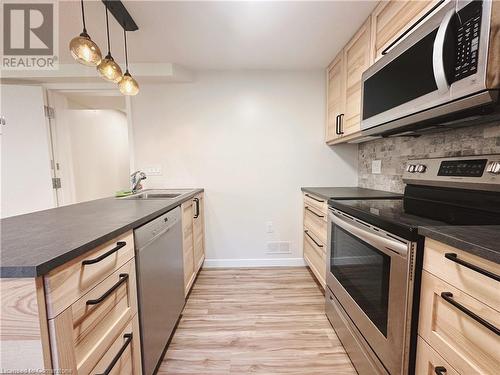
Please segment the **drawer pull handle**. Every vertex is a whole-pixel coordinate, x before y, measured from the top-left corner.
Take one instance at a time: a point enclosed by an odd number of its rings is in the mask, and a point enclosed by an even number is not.
[[[452,305],[488,329],[497,335],[500,335],[500,329],[499,329],[464,306],[460,304],[453,299],[453,294],[450,292],[441,292],[441,296],[444,300]]]
[[[126,282],[130,275],[126,274],[119,274],[120,280],[116,283],[107,291],[100,297],[96,299],[88,300],[87,299],[86,305],[94,305],[98,304],[102,302],[108,297],[118,288],[124,283]]]
[[[324,200],[321,200],[306,193],[305,196],[306,196],[315,201],[322,203],[324,203]]]
[[[96,258],[82,261],[82,265],[89,265],[97,263],[101,261],[114,253],[125,246],[126,246],[126,242],[124,241],[120,241],[118,242],[117,242],[115,247],[107,252]]]
[[[123,353],[132,340],[133,336],[132,337],[132,333],[127,333],[122,336],[125,340],[124,344],[122,346],[111,362],[102,374],[96,374],[99,375],[106,375],[110,374],[111,371],[120,358]]]
[[[319,243],[310,235],[308,230],[305,230],[304,232],[316,245],[317,246],[321,248],[323,248],[323,245]]]
[[[310,212],[316,216],[320,218],[324,218],[324,216],[322,215],[320,215],[315,212],[308,207],[306,205],[305,209]]]
[[[194,216],[195,219],[199,217],[200,215],[200,202],[199,198],[195,198],[193,199],[196,205],[195,204],[196,212]]]
[[[446,258],[452,261],[477,272],[488,277],[493,279],[497,281],[500,281],[500,275],[495,274],[489,271],[483,269],[475,265],[465,261],[459,258],[458,257],[456,253],[445,253],[445,258]]]
[[[441,366],[436,366],[434,370],[435,374],[438,375],[443,375],[447,373],[447,371],[445,367]]]

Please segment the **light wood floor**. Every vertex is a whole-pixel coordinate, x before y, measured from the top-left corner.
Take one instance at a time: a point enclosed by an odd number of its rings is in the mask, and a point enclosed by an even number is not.
[[[357,374],[324,313],[324,297],[306,268],[256,268],[250,269],[210,269],[202,270],[189,297],[180,322],[158,374],[191,374],[195,375],[214,374],[248,374],[273,375],[277,374],[332,375]]]

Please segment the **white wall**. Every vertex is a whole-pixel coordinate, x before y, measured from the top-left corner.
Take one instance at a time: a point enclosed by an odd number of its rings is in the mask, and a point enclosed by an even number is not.
[[[54,207],[55,201],[52,187],[50,163],[50,150],[48,140],[48,126],[44,114],[43,89],[39,86],[1,85],[1,113],[6,119],[6,125],[1,127],[1,216],[5,217],[17,215]]]
[[[116,110],[63,110],[58,112],[57,129],[58,141],[64,144],[58,144],[59,151],[64,148],[65,152],[59,154],[58,162],[62,172],[69,170],[68,176],[72,176],[64,182],[71,184],[62,188],[72,192],[73,198],[71,202],[64,202],[64,204],[75,203],[111,196],[118,190],[127,189],[129,184],[129,158],[128,127],[126,115]]]
[[[140,169],[161,164],[163,176],[149,176],[145,187],[204,187],[206,196],[206,245],[207,265],[235,265],[300,264],[302,256],[302,209],[301,186],[355,186],[357,181],[357,147],[349,145],[330,148],[324,144],[325,92],[324,72],[240,72],[200,73],[195,82],[183,84],[142,85],[140,94],[132,99],[135,166]],[[291,241],[292,254],[272,255],[266,254],[266,241]],[[274,222],[274,233],[265,233],[268,220]]]

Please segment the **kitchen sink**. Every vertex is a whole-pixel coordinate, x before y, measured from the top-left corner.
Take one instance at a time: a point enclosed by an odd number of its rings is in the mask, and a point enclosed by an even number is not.
[[[147,191],[140,192],[130,196],[121,199],[144,200],[148,200],[163,199],[167,200],[170,199],[174,199],[180,196],[189,192],[191,190],[179,191],[174,191],[170,192],[167,190],[164,191],[160,190],[145,190]]]

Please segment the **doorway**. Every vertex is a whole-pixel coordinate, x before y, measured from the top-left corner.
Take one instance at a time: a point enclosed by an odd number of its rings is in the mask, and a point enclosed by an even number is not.
[[[129,129],[127,117],[127,108],[125,98],[113,91],[48,90],[48,101],[56,114],[50,119],[51,141],[54,164],[54,173],[57,183],[56,193],[58,206],[71,204],[113,196],[117,191],[127,189],[129,184],[130,164],[130,154]]]

